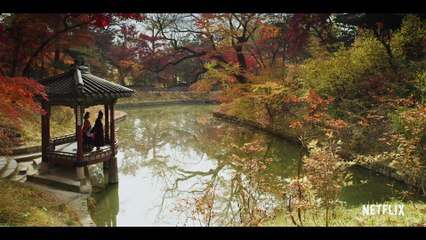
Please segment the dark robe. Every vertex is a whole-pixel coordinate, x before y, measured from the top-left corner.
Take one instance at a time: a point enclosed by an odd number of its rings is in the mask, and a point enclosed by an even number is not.
[[[101,119],[97,118],[95,122],[95,124],[91,131],[92,132],[94,132],[94,138],[93,145],[97,147],[104,146],[104,131]]]

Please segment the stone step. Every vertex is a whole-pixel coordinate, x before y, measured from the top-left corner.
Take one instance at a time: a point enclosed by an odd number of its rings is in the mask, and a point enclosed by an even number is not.
[[[41,163],[42,161],[41,157],[34,159],[31,161],[22,162],[19,164],[25,165],[27,167],[26,170],[26,175],[32,176],[34,175],[38,175],[41,167]]]
[[[76,180],[66,179],[60,176],[53,175],[49,174],[45,174],[41,175],[27,175],[27,180],[31,182],[42,184],[56,188],[63,190],[71,191],[76,192],[80,192],[80,181]]]
[[[20,155],[39,152],[41,151],[41,146],[27,146],[25,147],[20,147],[14,148],[12,149],[13,155]]]
[[[7,165],[8,159],[7,161],[6,157],[0,157],[0,173],[3,172]]]
[[[25,182],[27,179],[27,175],[25,174],[23,175],[14,175],[9,178],[11,181],[21,182]]]
[[[26,174],[27,175],[29,176],[36,175],[39,173],[39,170],[35,168],[34,169],[34,165],[33,167],[32,165],[28,167]]]
[[[37,158],[40,158],[42,156],[41,152],[36,152],[38,153],[33,153],[18,155],[14,155],[13,158],[18,162],[32,161],[33,160]]]
[[[17,168],[15,174],[18,175],[24,175],[26,174],[29,167],[30,166],[32,165],[32,162],[18,162]]]
[[[3,168],[3,169],[0,173],[0,178],[7,178],[9,177],[16,171],[18,163],[13,159],[9,159],[7,163],[7,166]]]
[[[41,165],[42,161],[42,158],[40,157],[38,158],[36,158],[32,160],[32,165],[33,165],[35,169],[39,169]]]
[[[50,186],[56,188],[64,190],[82,193],[90,193],[92,189],[91,182],[90,184],[90,179],[76,180],[75,177],[76,175],[75,168],[64,167],[60,166],[56,166],[54,167],[49,167],[49,172],[47,173],[35,175],[27,175],[27,181],[38,183]]]
[[[18,163],[18,169],[17,174],[21,174],[34,175],[38,174],[38,169],[39,171],[40,166],[34,163],[34,159],[33,161],[22,162]]]

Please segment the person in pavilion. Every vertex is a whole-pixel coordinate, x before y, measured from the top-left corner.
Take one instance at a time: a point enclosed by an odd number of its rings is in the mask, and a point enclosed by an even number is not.
[[[93,134],[94,132],[94,146],[98,147],[97,148],[97,150],[100,150],[100,147],[105,145],[104,142],[104,131],[102,123],[103,113],[102,111],[99,111],[98,116],[97,120],[96,118],[95,124],[91,131]]]
[[[90,114],[89,112],[86,112],[84,116],[84,123],[82,131],[83,131],[83,147],[84,151],[91,151],[93,148],[93,135],[91,132],[92,128],[91,124],[89,120]]]

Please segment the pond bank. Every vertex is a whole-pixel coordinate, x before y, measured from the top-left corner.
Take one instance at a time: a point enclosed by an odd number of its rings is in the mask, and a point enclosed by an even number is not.
[[[257,130],[260,130],[268,133],[274,136],[275,136],[291,141],[300,146],[301,146],[301,144],[299,140],[296,136],[292,136],[288,134],[286,134],[271,130],[271,129],[260,126],[259,124],[253,121],[250,121],[238,118],[234,116],[231,116],[221,112],[215,111],[213,113],[214,116],[228,121],[235,122],[248,126]]]
[[[386,165],[382,164],[358,164],[358,166],[365,168],[378,173],[406,184],[414,187],[422,191],[425,196],[426,192],[425,187],[426,185],[426,178],[421,176],[411,176],[407,174],[409,177],[402,176],[398,174],[396,170]]]
[[[389,166],[381,164],[363,164],[357,163],[356,165],[382,175],[416,188],[426,194],[425,185],[426,187],[426,178],[421,176],[411,176],[409,177],[398,175],[396,170],[389,167]],[[212,114],[219,118],[243,124],[253,128],[261,130],[278,137],[295,142],[299,147],[301,144],[297,136],[292,135],[289,133],[276,131],[272,130],[274,129],[262,127],[258,122],[238,118],[238,117],[226,114],[227,113],[216,111]]]
[[[212,100],[208,99],[191,99],[189,100],[182,100],[162,101],[148,102],[128,103],[120,103],[116,104],[117,109],[118,108],[134,108],[150,106],[163,106],[167,105],[184,104],[212,104],[216,103]]]

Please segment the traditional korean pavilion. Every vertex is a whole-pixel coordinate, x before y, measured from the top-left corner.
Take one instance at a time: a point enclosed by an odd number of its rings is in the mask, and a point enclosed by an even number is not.
[[[87,66],[80,66],[72,65],[69,71],[61,74],[38,80],[38,82],[46,87],[46,92],[48,100],[41,100],[42,108],[48,113],[42,116],[41,130],[42,134],[42,162],[41,171],[48,171],[50,167],[58,165],[73,167],[75,168],[75,179],[80,180],[87,178],[84,168],[89,165],[102,162],[108,165],[109,173],[109,183],[118,183],[118,178],[117,161],[116,157],[117,149],[117,142],[115,136],[115,122],[114,117],[115,105],[118,98],[132,96],[133,90],[112,82],[103,79],[91,74]],[[95,105],[104,105],[104,131],[105,145],[98,150],[83,152],[83,138],[82,127],[85,108]],[[51,138],[50,125],[51,107],[56,105],[73,107],[75,115],[75,134],[55,138]]]

